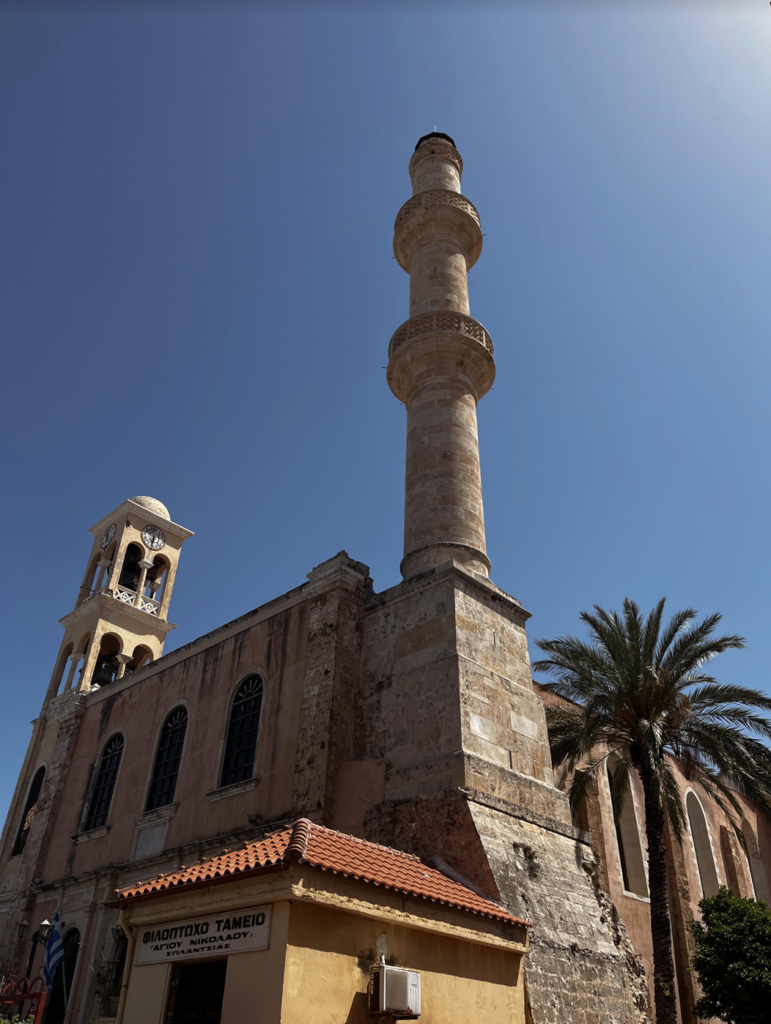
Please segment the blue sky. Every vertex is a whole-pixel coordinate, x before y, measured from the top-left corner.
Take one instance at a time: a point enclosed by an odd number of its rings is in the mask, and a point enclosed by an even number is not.
[[[493,335],[499,376],[478,410],[488,540],[494,580],[531,610],[530,639],[576,630],[578,612],[594,603],[617,608],[628,594],[647,608],[665,594],[671,606],[723,611],[725,628],[747,636],[749,648],[722,657],[721,677],[771,690],[764,649],[769,621],[769,271],[771,267],[771,9],[767,3],[422,5],[105,4],[4,5],[0,14],[0,130],[3,139],[0,321],[4,340],[4,718],[0,804],[6,806],[60,645],[59,618],[72,608],[90,548],[88,527],[132,494],[153,494],[195,535],[185,546],[172,605],[168,651],[301,583],[312,567],[342,549],[370,565],[378,591],[396,584],[401,556],[405,419],[384,378],[388,339],[408,314],[408,279],[391,258],[392,220],[411,191],[406,167],[417,138],[436,127],[454,136],[465,162],[463,190],[481,212],[486,248],[469,277],[471,312]]]

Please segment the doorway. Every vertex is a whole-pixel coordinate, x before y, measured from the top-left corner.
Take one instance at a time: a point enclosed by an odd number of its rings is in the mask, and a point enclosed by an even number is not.
[[[45,1024],[62,1024],[69,1001],[79,951],[80,941],[79,931],[73,927],[64,935],[63,942],[64,962],[55,970],[53,987],[48,997],[45,1009]]]
[[[173,964],[165,1024],[220,1024],[227,966],[227,959],[213,961],[177,964]]]

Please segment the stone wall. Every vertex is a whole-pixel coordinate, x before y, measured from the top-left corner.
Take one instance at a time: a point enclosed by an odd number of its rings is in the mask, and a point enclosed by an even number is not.
[[[385,799],[369,810],[364,819],[365,837],[433,860],[532,923],[532,951],[526,962],[530,1011],[534,1024],[580,1021],[584,1024],[640,1024],[647,1019],[648,1000],[645,973],[603,884],[588,834],[573,827],[566,796],[553,785],[543,703],[532,687],[524,625],[528,616],[516,600],[452,563],[426,573],[422,578],[372,598],[365,610],[361,681],[357,698],[357,732],[354,749],[361,758],[384,758],[387,763]]]

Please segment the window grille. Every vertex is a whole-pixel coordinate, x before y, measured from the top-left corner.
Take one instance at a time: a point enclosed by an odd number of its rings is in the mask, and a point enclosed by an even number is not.
[[[88,816],[85,825],[85,831],[104,826],[106,823],[124,746],[124,739],[122,735],[118,734],[111,739],[104,748],[98,771],[95,785],[90,804]]]
[[[231,713],[227,737],[221,782],[221,787],[251,779],[255,759],[263,693],[263,684],[260,676],[252,675],[244,681],[237,692]]]
[[[186,708],[180,707],[173,711],[164,725],[161,735],[147,801],[146,812],[173,803],[188,718]]]

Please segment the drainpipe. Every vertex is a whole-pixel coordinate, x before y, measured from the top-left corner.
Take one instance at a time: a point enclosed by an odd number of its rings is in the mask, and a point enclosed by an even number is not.
[[[121,909],[119,913],[118,924],[122,929],[127,939],[127,947],[125,964],[115,1024],[122,1024],[125,1008],[125,1003],[133,959],[134,943],[134,939],[133,930],[126,924],[125,910]]]

